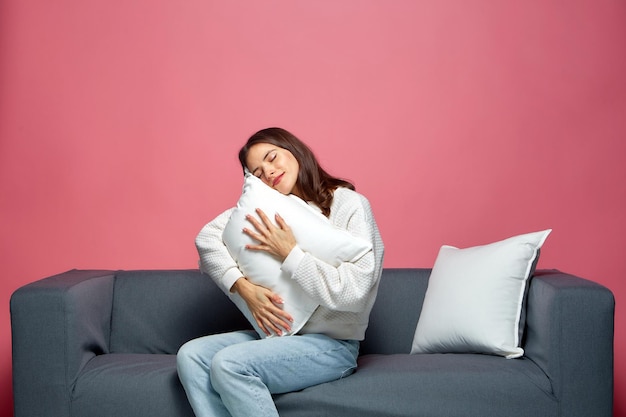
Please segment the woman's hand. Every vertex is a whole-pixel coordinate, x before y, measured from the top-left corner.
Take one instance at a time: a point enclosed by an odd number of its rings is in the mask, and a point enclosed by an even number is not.
[[[278,306],[283,304],[283,300],[276,294],[264,287],[253,284],[243,276],[235,282],[231,290],[238,293],[244,299],[257,324],[268,337],[272,332],[280,336],[283,331],[289,331],[291,327],[290,325],[293,321],[292,317]]]
[[[275,216],[276,224],[272,223],[265,213],[260,209],[255,209],[261,219],[262,223],[257,220],[254,216],[249,215],[245,218],[255,227],[256,231],[245,228],[242,230],[255,240],[259,242],[257,245],[247,245],[246,248],[252,250],[258,250],[265,251],[277,257],[282,262],[296,245],[296,241],[292,231],[281,216],[277,213]]]

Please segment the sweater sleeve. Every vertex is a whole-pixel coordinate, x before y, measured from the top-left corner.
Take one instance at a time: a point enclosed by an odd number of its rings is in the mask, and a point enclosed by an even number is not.
[[[230,254],[222,239],[223,232],[234,208],[225,211],[203,227],[195,239],[195,244],[200,257],[199,266],[201,271],[210,276],[227,295],[235,281],[243,276],[236,263]]]
[[[344,229],[356,236],[362,237],[372,242],[372,249],[356,261],[352,262],[344,262],[336,267],[322,261],[296,247],[282,265],[282,269],[290,274],[292,278],[299,283],[306,293],[321,305],[331,310],[355,312],[362,312],[371,298],[371,291],[375,291],[378,275],[374,248],[380,248],[382,244],[369,204],[363,196],[353,193],[351,198],[337,202],[338,206],[330,209],[338,211],[333,220],[335,225]]]

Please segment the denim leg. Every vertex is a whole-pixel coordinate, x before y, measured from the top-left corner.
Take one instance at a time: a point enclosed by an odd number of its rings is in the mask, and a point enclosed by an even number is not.
[[[188,399],[196,417],[232,417],[224,405],[219,395],[213,388],[209,378],[212,359],[217,352],[228,346],[258,339],[256,332],[250,331],[244,331],[212,335],[192,340],[183,345],[177,353],[177,367],[179,378],[186,392]]]
[[[278,414],[271,395],[300,390],[310,386],[338,379],[351,374],[355,370],[359,343],[355,341],[339,341],[323,335],[313,334],[284,337],[275,337],[227,346],[214,355],[210,373],[210,379],[214,389],[219,393],[224,404],[233,417],[277,417]]]

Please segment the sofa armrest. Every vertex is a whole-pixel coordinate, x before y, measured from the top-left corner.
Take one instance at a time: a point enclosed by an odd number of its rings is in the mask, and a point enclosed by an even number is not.
[[[70,415],[70,396],[75,379],[84,365],[96,355],[108,352],[114,277],[113,271],[79,271],[73,270],[23,286],[13,293],[10,303],[12,334],[13,388],[15,417],[36,416],[50,416],[61,417]]]
[[[528,299],[526,337],[524,348],[526,356],[542,368],[551,381],[554,394],[560,405],[561,411],[559,415],[571,417],[594,416],[612,417],[613,397],[613,370],[614,298],[612,292],[602,285],[577,277],[557,271],[538,271],[531,281]]]

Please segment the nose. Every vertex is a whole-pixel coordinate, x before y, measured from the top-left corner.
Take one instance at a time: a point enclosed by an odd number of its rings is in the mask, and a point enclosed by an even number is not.
[[[268,182],[271,180],[275,173],[275,169],[271,166],[266,166],[268,167],[264,167],[263,172],[265,178]]]
[[[264,168],[263,169],[263,175],[269,180],[273,176],[276,171],[273,166],[268,166]]]

